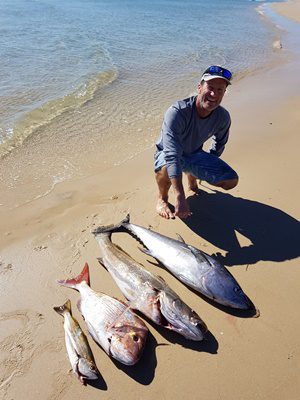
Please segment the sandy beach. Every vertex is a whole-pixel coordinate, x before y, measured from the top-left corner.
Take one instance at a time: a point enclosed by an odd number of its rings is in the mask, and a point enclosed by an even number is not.
[[[215,189],[204,182],[199,197],[189,192],[189,204],[194,216],[186,220],[164,220],[155,213],[156,191],[152,164],[153,149],[145,151],[126,163],[100,173],[96,170],[87,178],[61,183],[48,195],[12,210],[1,205],[0,247],[1,306],[0,315],[0,397],[4,400],[34,399],[69,400],[169,399],[252,400],[295,400],[299,398],[300,347],[299,342],[300,322],[296,305],[300,304],[299,235],[299,162],[298,158],[300,113],[300,57],[286,49],[283,36],[281,52],[286,52],[286,60],[233,83],[222,104],[230,111],[233,121],[230,140],[222,157],[239,172],[240,184],[230,192]],[[123,300],[123,296],[107,271],[98,264],[100,249],[91,232],[95,227],[119,222],[129,212],[133,222],[174,238],[178,232],[186,242],[210,254],[221,253],[225,264],[260,312],[259,318],[248,318],[238,312],[211,304],[190,290],[148,256],[139,251],[139,243],[128,235],[121,233],[113,235],[113,240],[149,270],[162,276],[190,307],[194,309],[207,324],[209,332],[204,342],[193,342],[157,326],[144,319],[150,332],[146,348],[141,360],[133,367],[125,367],[110,358],[88,337],[101,377],[95,384],[81,385],[70,369],[64,341],[63,319],[52,309],[70,299],[74,315],[87,334],[86,326],[76,306],[79,296],[77,292],[57,285],[56,280],[74,277],[80,273],[85,262],[89,262],[92,288]],[[300,22],[300,0],[273,5],[276,12]]]
[[[284,16],[297,22],[300,22],[300,4],[298,0],[289,0],[289,1],[282,3],[274,3],[272,6],[277,12]]]

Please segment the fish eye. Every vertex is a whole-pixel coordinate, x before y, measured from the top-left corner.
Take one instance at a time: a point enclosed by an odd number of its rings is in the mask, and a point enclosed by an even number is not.
[[[107,339],[110,344],[111,342],[111,338],[109,338]]]
[[[94,365],[91,365],[89,369],[92,371],[95,371],[96,369]]]
[[[133,337],[132,335],[133,341],[137,342],[139,339],[137,335],[133,335]]]
[[[237,287],[234,287],[234,291],[237,293],[240,293],[242,291],[241,288]]]

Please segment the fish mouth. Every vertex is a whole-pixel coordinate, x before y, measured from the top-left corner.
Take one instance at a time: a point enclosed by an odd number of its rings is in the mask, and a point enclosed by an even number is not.
[[[139,360],[142,354],[145,344],[148,332],[148,330],[145,325],[145,327],[135,327],[127,325],[122,325],[124,326],[113,328],[112,331],[112,335],[108,339],[110,345],[109,348],[109,355],[111,356],[123,364],[128,365],[132,365],[136,364]]]
[[[94,380],[98,379],[100,375],[99,371],[95,372],[91,372],[93,373],[86,375],[82,374],[80,375],[84,378],[82,379],[89,380]]]
[[[204,336],[208,329],[205,323],[199,318],[197,314],[190,309],[182,302],[178,299],[173,300],[171,303],[163,300],[165,296],[160,296],[161,300],[159,302],[161,314],[163,323],[161,324],[167,329],[175,331],[183,336],[187,339],[196,341],[200,341],[204,339]],[[183,310],[177,310],[176,303],[177,301],[187,309],[188,313]]]

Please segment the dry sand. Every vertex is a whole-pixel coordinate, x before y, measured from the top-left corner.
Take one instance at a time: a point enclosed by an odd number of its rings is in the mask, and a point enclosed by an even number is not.
[[[277,12],[290,19],[300,22],[300,4],[299,0],[289,0],[289,1],[281,3],[274,3],[272,6]]]
[[[0,271],[1,282],[0,345],[0,395],[4,400],[35,399],[93,400],[106,399],[214,399],[229,400],[278,399],[295,400],[299,398],[300,347],[299,342],[300,322],[297,307],[300,303],[299,234],[299,212],[298,159],[300,114],[299,77],[299,60],[293,58],[290,62],[241,80],[232,85],[224,103],[231,113],[233,121],[231,138],[223,157],[240,173],[240,185],[230,192],[215,191],[206,184],[200,196],[188,196],[194,215],[190,220],[163,220],[154,213],[156,191],[152,169],[152,151],[147,151],[126,164],[88,178],[58,185],[52,193],[46,197],[11,211],[1,208],[1,248]],[[118,222],[129,211],[132,221],[173,237],[179,232],[187,242],[211,254],[219,252],[225,257],[224,262],[260,311],[260,318],[245,318],[237,313],[215,307],[193,293],[163,269],[150,263],[150,258],[139,252],[137,242],[126,234],[116,234],[113,239],[152,272],[159,273],[206,322],[211,332],[204,343],[193,343],[148,323],[151,334],[142,360],[135,367],[124,367],[114,362],[89,338],[102,378],[96,386],[82,387],[70,371],[70,367],[64,344],[63,319],[51,309],[71,298],[74,314],[86,332],[86,327],[76,307],[78,292],[57,286],[56,279],[77,276],[86,261],[90,264],[92,288],[123,299],[122,295],[108,274],[96,261],[99,251],[90,229],[98,225]],[[282,4],[279,8],[288,10],[289,4]]]

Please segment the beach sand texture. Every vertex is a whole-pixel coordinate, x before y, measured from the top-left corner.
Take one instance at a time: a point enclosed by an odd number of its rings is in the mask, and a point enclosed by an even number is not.
[[[273,7],[277,12],[290,19],[300,22],[300,4],[299,0],[289,0],[289,1],[282,3],[275,3],[272,5]]]
[[[224,100],[224,106],[230,110],[233,122],[230,141],[223,156],[240,174],[240,185],[230,192],[215,190],[204,183],[200,196],[189,195],[189,203],[194,216],[188,220],[163,220],[155,214],[156,189],[152,169],[153,148],[122,164],[99,174],[96,170],[89,178],[60,184],[47,196],[15,209],[13,213],[1,207],[0,310],[0,396],[3,400],[36,399],[84,400],[105,399],[209,399],[231,400],[278,399],[295,400],[299,398],[300,347],[299,342],[300,322],[297,307],[300,302],[299,237],[299,163],[298,159],[300,112],[300,95],[299,57],[288,57],[290,61],[235,82]],[[260,311],[260,318],[245,318],[238,313],[213,305],[191,291],[138,249],[139,244],[128,235],[121,233],[113,235],[113,241],[119,244],[134,258],[150,270],[161,275],[186,303],[192,307],[208,325],[209,333],[204,342],[192,342],[145,321],[151,333],[143,357],[135,367],[125,367],[112,360],[88,337],[101,377],[97,383],[82,387],[72,373],[65,347],[62,320],[52,309],[70,298],[74,315],[86,333],[86,327],[76,306],[79,293],[56,285],[56,280],[78,276],[86,261],[90,264],[91,288],[125,300],[113,280],[96,259],[101,253],[91,232],[96,226],[119,222],[129,211],[133,223],[151,227],[158,232],[176,238],[177,231],[189,243],[211,254],[221,252],[225,264]],[[275,5],[277,11],[299,21],[299,1]]]

